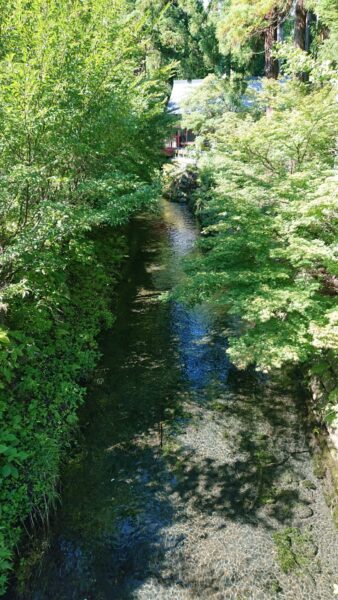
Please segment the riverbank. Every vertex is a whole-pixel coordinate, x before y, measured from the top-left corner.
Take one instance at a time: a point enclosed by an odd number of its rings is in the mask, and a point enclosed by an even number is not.
[[[102,358],[80,416],[81,434],[78,448],[64,472],[62,502],[49,536],[43,560],[37,564],[21,595],[12,590],[10,599],[101,600],[150,600],[223,598],[269,600],[276,598],[319,598],[331,600],[338,570],[338,537],[324,499],[320,482],[314,473],[303,418],[295,400],[295,391],[283,381],[268,384],[254,373],[237,371],[226,358],[227,323],[222,315],[202,306],[192,309],[176,301],[164,304],[160,297],[182,278],[182,258],[190,254],[199,231],[186,206],[164,202],[162,215],[143,215],[136,219],[132,238],[134,247],[128,275],[120,287],[115,327],[102,338]]]
[[[2,423],[1,440],[8,446],[7,451],[12,446],[16,453],[11,460],[12,470],[1,481],[1,528],[0,593],[4,591],[6,578],[15,560],[15,549],[21,549],[17,561],[19,580],[29,569],[29,564],[36,550],[34,539],[36,531],[38,540],[40,529],[48,528],[49,521],[60,501],[59,479],[61,468],[77,437],[79,407],[84,402],[86,388],[100,356],[97,338],[101,330],[112,325],[114,321],[114,291],[120,276],[119,272],[128,249],[126,237],[121,228],[101,227],[82,238],[82,255],[70,252],[63,254],[67,267],[55,271],[49,281],[44,283],[47,290],[54,284],[59,296],[59,312],[48,314],[36,304],[33,312],[34,298],[11,308],[11,329],[8,351],[12,372],[5,389],[8,396],[6,411],[2,410]],[[29,549],[30,558],[27,562],[21,555],[27,544]],[[16,361],[11,360],[14,354]]]

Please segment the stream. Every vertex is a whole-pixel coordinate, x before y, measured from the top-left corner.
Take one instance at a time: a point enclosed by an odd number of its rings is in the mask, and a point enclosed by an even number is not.
[[[255,372],[238,372],[228,361],[225,317],[203,306],[189,308],[176,301],[165,302],[159,297],[182,278],[182,259],[191,252],[199,229],[186,206],[163,201],[161,214],[140,215],[133,224],[129,270],[120,288],[115,327],[104,334],[101,347],[103,357],[97,369],[80,417],[81,436],[63,475],[62,500],[48,539],[46,551],[21,596],[12,593],[9,600],[158,600],[285,599],[300,600],[332,599],[334,587],[338,582],[338,538],[315,471],[303,427],[303,420],[295,392],[287,383],[265,380]]]

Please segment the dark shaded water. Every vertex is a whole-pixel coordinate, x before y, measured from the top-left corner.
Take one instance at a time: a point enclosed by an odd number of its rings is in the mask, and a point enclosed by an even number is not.
[[[287,515],[292,519],[294,506],[302,507],[299,489],[282,497],[270,521],[258,513],[257,478],[261,472],[253,462],[266,460],[260,457],[262,439],[280,440],[287,428],[284,403],[269,399],[258,408],[255,393],[263,386],[254,375],[239,375],[230,365],[225,355],[226,342],[219,319],[204,307],[189,309],[177,302],[166,303],[159,300],[159,294],[171,288],[182,276],[181,258],[191,251],[199,229],[185,206],[163,203],[163,215],[138,217],[134,225],[129,273],[120,289],[116,326],[105,335],[102,344],[103,357],[81,416],[82,432],[78,452],[74,454],[63,476],[62,504],[49,539],[49,548],[20,597],[29,600],[109,600],[225,597],[274,598],[274,594],[263,595],[260,587],[245,595],[224,596],[211,596],[205,583],[211,568],[205,563],[206,574],[200,580],[197,573],[194,593],[188,557],[200,536],[201,527],[207,527],[212,550],[225,540],[223,529],[231,520],[238,528],[230,535],[237,540],[230,549],[224,548],[224,558],[216,554],[212,565],[228,558],[231,569],[238,562],[237,577],[261,547],[262,559],[259,574],[247,567],[253,582],[267,577],[262,565],[271,555],[271,529],[286,522]],[[187,398],[197,404],[221,402],[228,393],[229,414],[224,412],[222,425],[218,424],[217,415],[196,429],[190,427],[190,455],[202,450],[202,458],[192,465],[177,454],[176,463],[180,461],[180,474],[172,468],[172,432],[187,433],[191,416],[186,413]],[[184,568],[174,562],[183,537],[192,544],[186,557],[180,559]],[[285,444],[296,444],[300,437],[295,414],[295,426]],[[164,585],[166,556],[170,556],[173,565]],[[235,437],[227,443],[226,419]],[[192,502],[196,513],[180,514]],[[154,576],[158,581],[151,588],[144,587]],[[238,455],[235,460],[226,454],[233,448]],[[226,519],[217,530],[214,518]],[[297,598],[309,598],[309,593],[305,587],[303,596],[299,591]],[[243,387],[250,390],[251,397],[241,396]],[[215,578],[218,586],[225,569]],[[290,476],[291,486],[295,480],[294,470]],[[188,571],[184,579],[180,574],[183,568]],[[275,570],[267,561],[267,572]],[[267,464],[277,459],[268,455]],[[197,551],[197,563],[204,551]],[[253,547],[245,548],[249,539]],[[206,495],[200,486],[206,484]],[[9,599],[19,598],[13,592]],[[204,419],[205,409],[198,418]]]
[[[96,373],[96,382],[90,391],[88,400],[82,412],[83,438],[80,442],[81,449],[72,459],[66,470],[63,480],[62,507],[59,511],[50,551],[31,582],[32,587],[25,597],[40,600],[47,598],[76,600],[122,597],[121,584],[126,573],[139,577],[137,565],[142,569],[148,536],[143,534],[141,546],[136,534],[134,547],[130,549],[127,540],[134,531],[133,519],[142,509],[142,498],[147,489],[149,474],[143,470],[154,460],[154,452],[161,444],[160,422],[179,416],[181,395],[189,388],[201,391],[213,381],[225,381],[229,367],[224,351],[225,339],[215,336],[212,345],[208,343],[213,321],[206,309],[187,309],[177,302],[167,303],[158,301],[159,292],[170,289],[180,276],[182,257],[190,251],[198,233],[194,219],[185,206],[165,203],[162,216],[139,217],[134,225],[128,281],[121,285],[117,321],[113,331],[106,334],[102,344],[103,359]],[[149,509],[150,538],[166,522],[171,519],[170,507],[158,505]],[[152,443],[143,447],[142,439],[150,436]]]

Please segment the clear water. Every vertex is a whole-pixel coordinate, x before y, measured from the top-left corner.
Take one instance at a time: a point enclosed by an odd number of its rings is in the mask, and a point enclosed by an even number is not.
[[[133,225],[129,270],[120,288],[116,323],[113,330],[105,333],[102,342],[103,356],[81,414],[81,434],[77,451],[73,455],[63,475],[62,502],[49,537],[49,549],[36,568],[22,595],[11,592],[10,599],[41,600],[106,600],[174,598],[275,598],[272,592],[262,593],[267,577],[263,564],[271,555],[273,526],[289,525],[302,502],[298,489],[280,496],[271,522],[259,512],[257,505],[257,458],[261,440],[270,436],[276,448],[285,436],[284,446],[302,444],[296,413],[288,414],[283,400],[263,398],[262,384],[253,373],[241,375],[230,365],[225,352],[226,340],[220,318],[205,307],[189,308],[176,301],[167,303],[160,300],[161,293],[172,288],[182,277],[182,258],[192,252],[198,229],[186,206],[164,202],[161,215],[141,215]],[[187,533],[168,536],[167,531],[181,519],[171,495],[173,491],[180,497],[181,508],[193,502],[199,518],[225,518],[224,525],[235,524],[238,543],[225,551],[231,569],[242,551],[247,565],[262,551],[259,573],[247,568],[252,578],[247,596],[240,587],[234,596],[212,594],[205,585],[207,574],[196,585],[199,592],[191,592],[190,573],[182,585],[182,595],[174,595],[184,565],[175,566],[176,549],[182,537],[189,538],[189,530],[201,526],[186,518]],[[211,403],[231,392],[230,414],[220,416],[235,434],[228,447],[235,448],[235,458],[224,462],[207,458],[180,472],[180,480],[163,453],[171,442],[166,435],[171,427],[183,433],[190,419],[183,408],[188,397],[197,404]],[[171,555],[173,573],[169,576],[166,591],[160,595],[161,586],[141,593],[147,581],[164,570],[165,556]],[[298,484],[300,467],[286,461],[278,475],[278,482],[285,474]],[[311,578],[308,588],[294,588],[297,598],[308,598],[313,583]],[[203,436],[213,452],[213,439],[208,439],[208,423]],[[269,473],[271,487],[276,486],[277,478],[270,468]],[[308,455],[301,454],[305,467],[310,469]],[[331,544],[333,535],[326,520],[325,525]],[[202,480],[207,482],[206,496],[200,489]],[[220,488],[220,495],[213,497],[210,490]],[[326,574],[323,595],[311,596],[326,598]],[[212,415],[211,426],[217,425],[217,416]],[[229,451],[219,443],[219,454]],[[215,586],[220,585],[222,575],[217,575]],[[295,426],[287,436],[292,418]],[[260,579],[256,593],[252,587]]]

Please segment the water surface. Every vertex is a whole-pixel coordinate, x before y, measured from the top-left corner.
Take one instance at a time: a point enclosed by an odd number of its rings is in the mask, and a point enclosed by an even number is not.
[[[79,445],[64,473],[62,500],[49,540],[50,547],[22,597],[26,600],[137,600],[228,598],[331,598],[336,566],[336,537],[318,482],[314,476],[298,409],[291,395],[283,395],[278,387],[268,387],[253,373],[240,374],[230,365],[225,352],[227,343],[221,319],[204,306],[189,308],[176,301],[162,302],[160,296],[182,278],[182,258],[191,252],[199,230],[186,206],[164,202],[161,215],[141,215],[133,223],[129,271],[120,287],[116,325],[103,336],[102,358],[81,414],[81,434]],[[273,532],[291,526],[311,533],[307,562],[301,574],[283,575],[278,563]]]

